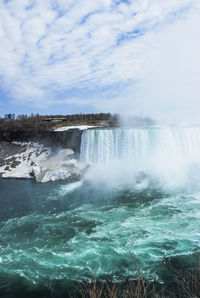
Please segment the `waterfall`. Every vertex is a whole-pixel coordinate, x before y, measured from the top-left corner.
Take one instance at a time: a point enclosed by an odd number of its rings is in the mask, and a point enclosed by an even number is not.
[[[111,162],[113,163],[121,161],[129,168],[135,169],[136,171],[153,172],[165,172],[172,173],[181,172],[185,166],[200,165],[200,127],[149,127],[147,128],[123,128],[99,129],[85,130],[82,136],[81,147],[81,153],[80,157],[81,161],[86,163],[105,166]]]
[[[167,158],[169,160],[172,158],[178,161],[185,159],[197,160],[196,159],[200,160],[200,128],[171,127],[163,128],[152,127],[148,128],[127,128],[105,129],[93,129],[84,131],[81,143],[81,160],[91,163],[105,163],[111,160],[127,158],[131,158],[134,162],[141,163],[152,158],[153,155],[157,154],[161,154],[163,158]]]

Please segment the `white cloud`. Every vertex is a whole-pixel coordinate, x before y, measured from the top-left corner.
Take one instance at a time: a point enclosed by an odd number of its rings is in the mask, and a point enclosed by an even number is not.
[[[11,0],[7,2],[0,0],[0,68],[1,86],[13,99],[17,104],[47,106],[56,103],[70,102],[92,105],[98,108],[109,108],[121,111],[123,105],[130,106],[139,113],[152,113],[151,105],[156,102],[155,98],[160,98],[162,90],[158,92],[150,88],[163,75],[162,68],[168,73],[173,72],[173,64],[162,62],[168,56],[168,50],[171,56],[178,51],[176,38],[181,36],[180,33],[197,12],[200,7],[197,0],[141,0],[117,3],[113,0],[81,0],[75,1],[53,0],[40,1],[24,0]],[[187,31],[186,44],[190,43],[188,50],[190,54],[197,36]],[[186,50],[182,55],[180,66],[185,59],[189,61],[189,55]],[[148,92],[141,92],[140,85],[153,93],[151,97]],[[152,68],[151,58],[156,56],[155,68]],[[189,68],[189,63],[187,72],[197,72],[197,68]],[[165,98],[167,98],[166,86],[172,86],[172,84],[164,84]],[[170,101],[176,93],[169,92]],[[190,82],[188,89],[197,88]],[[194,56],[198,55],[198,51],[192,53],[194,61]],[[195,25],[196,19],[194,19],[191,26]],[[177,90],[176,97],[181,97]],[[151,72],[150,79],[148,79],[149,71]],[[64,94],[62,99],[58,94]],[[191,36],[187,43],[189,33]]]
[[[188,120],[199,121],[200,95],[200,40],[197,38],[200,25],[199,11],[191,15],[188,19],[183,19],[174,26],[174,24],[168,26],[163,30],[157,32],[153,37],[153,45],[149,44],[148,51],[144,60],[144,67],[136,86],[130,89],[124,94],[125,102],[122,102],[119,97],[116,101],[118,104],[117,109],[122,111],[125,105],[124,113],[130,112],[142,115],[148,115],[161,120]]]

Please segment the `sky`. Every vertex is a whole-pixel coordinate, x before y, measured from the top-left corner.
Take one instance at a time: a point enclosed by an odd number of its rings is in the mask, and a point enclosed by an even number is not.
[[[174,119],[187,120],[198,119],[200,108],[200,40],[199,36],[200,22],[200,0],[75,0],[0,0],[0,117],[5,113],[71,114],[75,113],[106,112],[127,114],[151,117],[155,119]]]

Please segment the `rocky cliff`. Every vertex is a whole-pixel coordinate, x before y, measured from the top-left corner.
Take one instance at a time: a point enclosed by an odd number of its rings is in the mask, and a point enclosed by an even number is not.
[[[72,129],[65,131],[50,131],[45,130],[36,132],[26,131],[0,131],[0,172],[3,178],[34,178],[38,182],[43,182],[59,180],[74,181],[78,180],[80,178],[81,174],[78,163],[79,151],[80,153],[81,138],[83,131],[78,129]]]
[[[71,130],[63,131],[58,131],[44,130],[35,132],[19,130],[15,131],[0,131],[0,142],[9,142],[7,143],[16,142],[36,142],[52,148],[54,149],[59,147],[72,149],[75,153],[80,153],[81,136],[83,132],[82,130],[76,129],[69,129]]]

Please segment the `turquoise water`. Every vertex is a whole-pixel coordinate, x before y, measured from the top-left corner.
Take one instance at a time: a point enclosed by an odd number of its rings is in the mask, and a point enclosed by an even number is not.
[[[87,181],[68,185],[64,183],[55,183],[39,184],[32,181],[20,180],[0,180],[0,268],[1,286],[0,291],[4,291],[16,282],[17,287],[40,288],[46,286],[55,281],[62,282],[64,288],[70,287],[71,281],[88,280],[96,273],[98,278],[118,281],[123,280],[127,277],[136,275],[136,270],[131,258],[132,253],[137,260],[143,274],[147,278],[162,281],[165,277],[165,267],[163,263],[163,256],[172,257],[182,256],[186,258],[199,251],[200,241],[200,186],[185,187],[170,190],[158,187],[136,189],[132,187],[116,188],[111,189],[102,184],[98,185]]]
[[[83,180],[72,184],[55,182],[42,184],[29,180],[6,180],[0,179],[0,297],[35,297],[37,292],[37,297],[61,297],[61,293],[72,289],[73,283],[81,280],[88,281],[96,275],[98,279],[106,279],[112,281],[123,281],[129,278],[138,277],[132,255],[136,259],[144,277],[150,280],[154,279],[161,283],[169,279],[169,271],[163,257],[179,260],[189,268],[196,266],[194,257],[200,250],[200,141],[200,128],[182,127],[154,127],[156,128],[98,129],[85,131],[82,136],[80,162],[84,167],[89,162],[90,166],[85,173]]]

